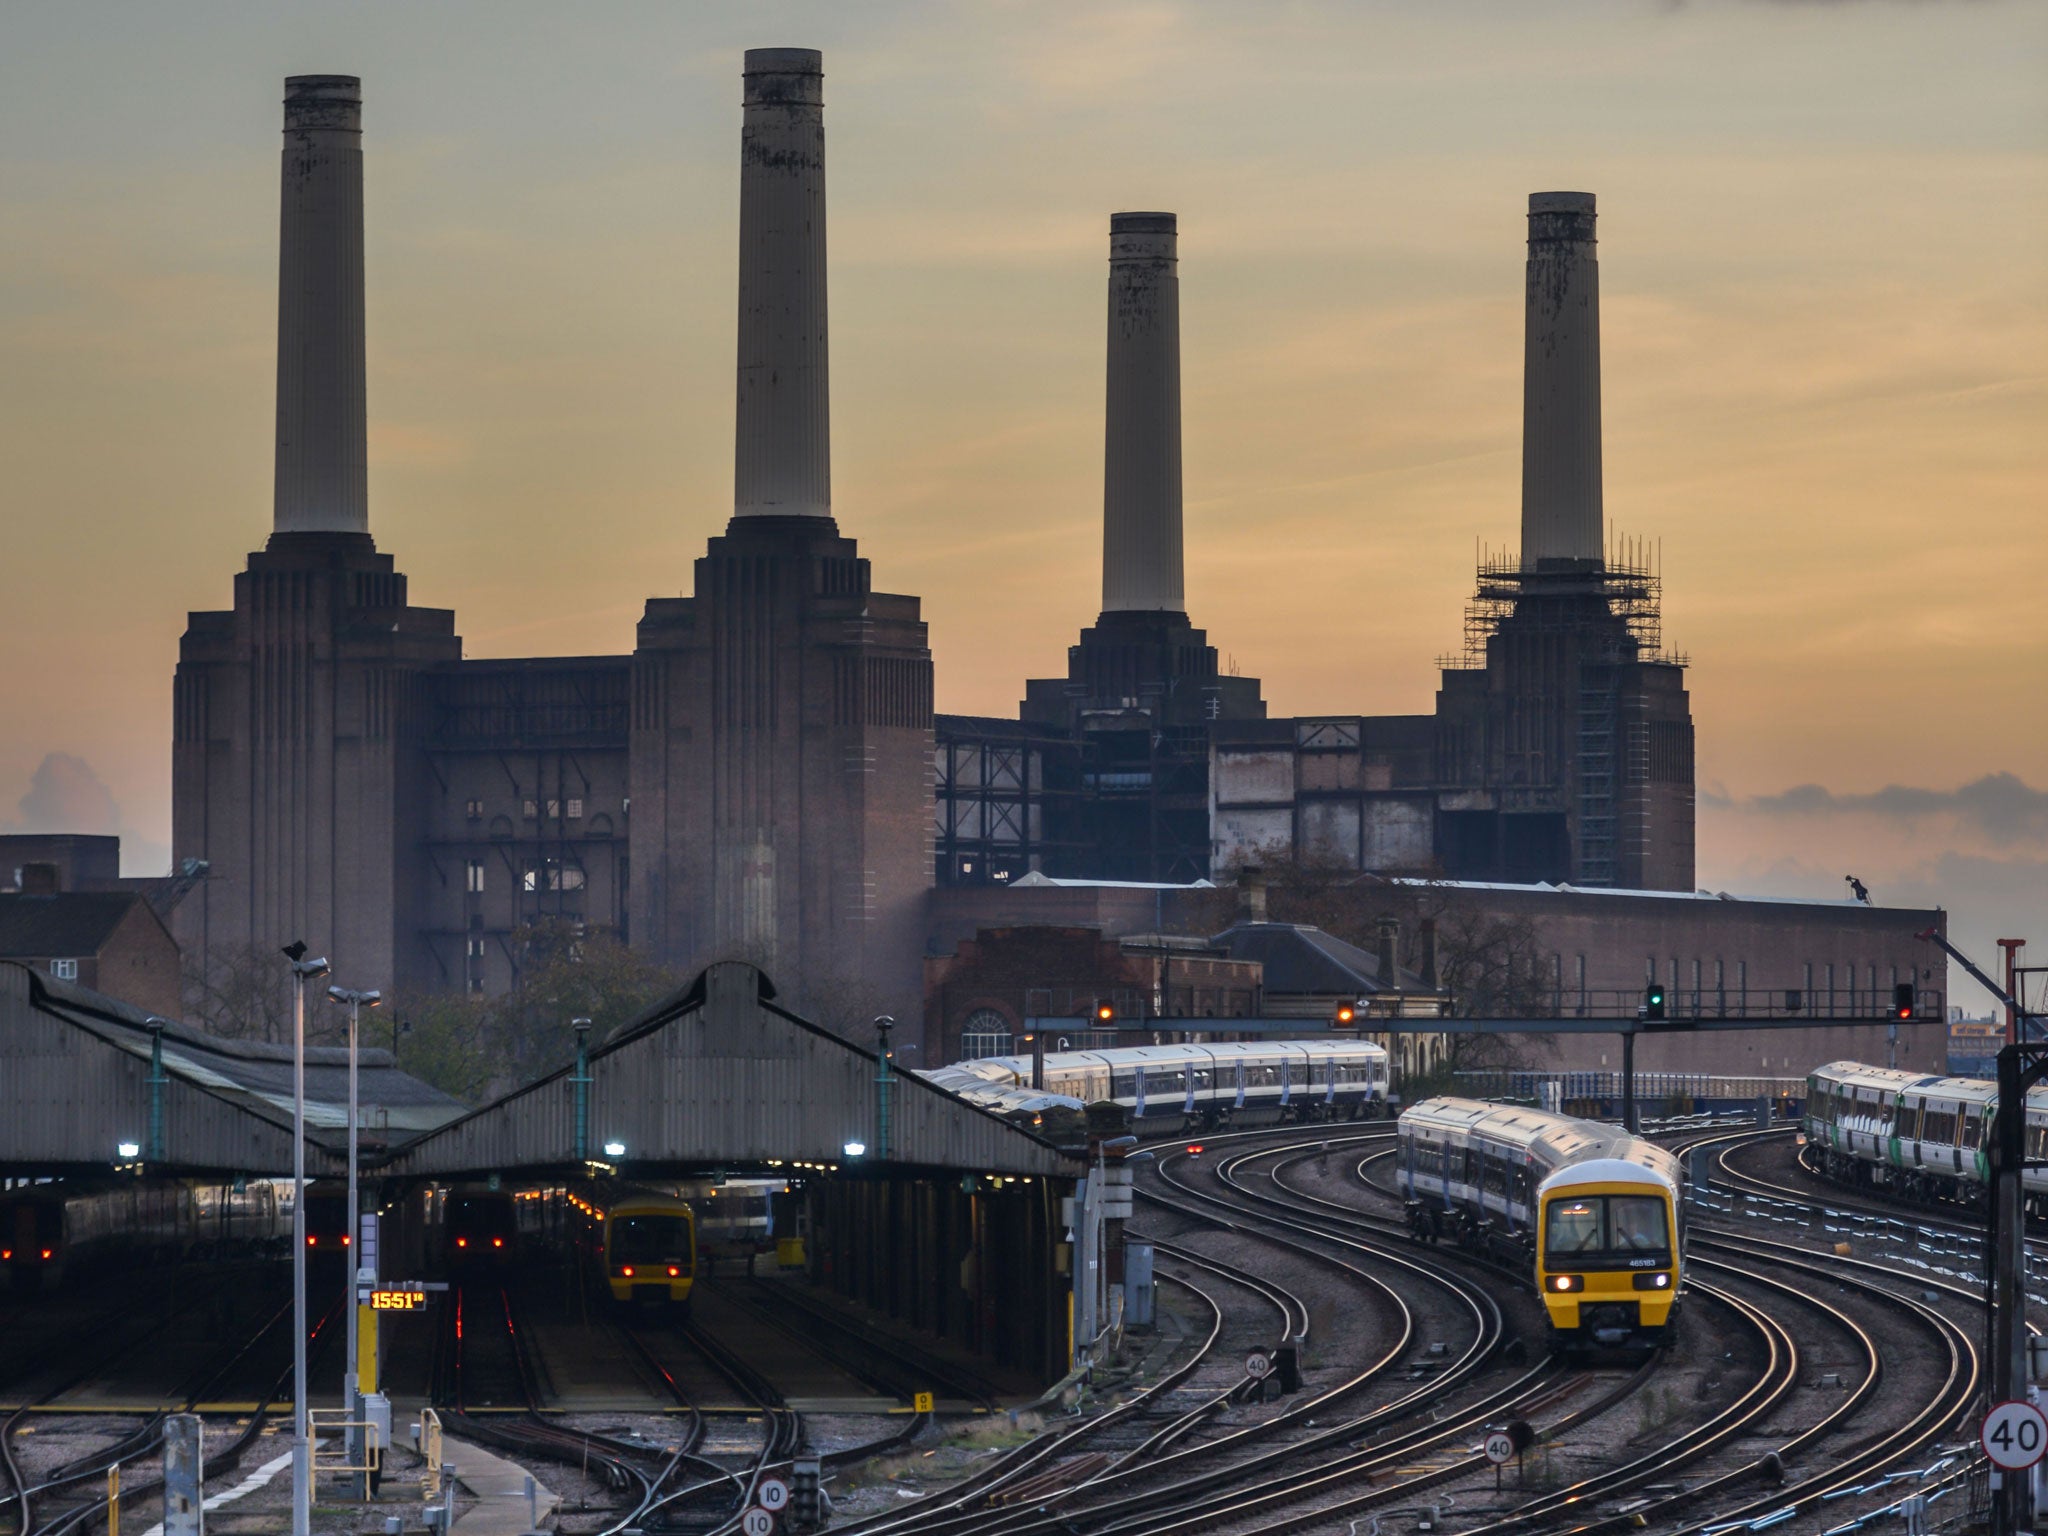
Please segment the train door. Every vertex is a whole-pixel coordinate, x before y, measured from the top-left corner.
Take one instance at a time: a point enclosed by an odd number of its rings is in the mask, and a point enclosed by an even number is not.
[[[1145,1080],[1146,1072],[1143,1064],[1138,1064],[1135,1068],[1133,1119],[1142,1119],[1146,1112]]]
[[[1244,1108],[1246,1097],[1246,1073],[1245,1060],[1239,1056],[1234,1063],[1235,1077],[1235,1088],[1234,1107],[1240,1110]]]

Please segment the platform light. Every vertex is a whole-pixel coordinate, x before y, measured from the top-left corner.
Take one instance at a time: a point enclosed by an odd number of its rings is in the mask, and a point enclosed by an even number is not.
[[[141,1149],[138,1143],[130,1141],[125,1141],[117,1144],[117,1153],[123,1160],[132,1160],[138,1157]]]
[[[842,1149],[845,1156],[849,1158],[858,1158],[863,1156],[867,1149],[865,1143],[857,1140],[853,1140],[845,1143]]]
[[[622,1157],[626,1151],[625,1143],[615,1140],[606,1142],[603,1149],[607,1157],[615,1158]]]

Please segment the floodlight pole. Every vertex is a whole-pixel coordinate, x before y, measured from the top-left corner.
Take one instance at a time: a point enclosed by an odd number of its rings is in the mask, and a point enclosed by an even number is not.
[[[308,983],[328,973],[326,959],[305,960],[306,946],[301,940],[285,948],[294,984],[293,1285],[293,1370],[294,1426],[293,1439],[292,1536],[311,1536],[310,1523],[312,1473],[308,1410],[306,1305],[305,1142],[304,1054],[305,1050],[305,990]]]
[[[363,1006],[378,1007],[382,998],[378,990],[358,990],[329,986],[328,998],[349,1008],[348,1052],[347,1227],[344,1237],[345,1298],[344,1302],[346,1329],[343,1400],[346,1418],[354,1420],[357,1401],[358,1340],[357,1283],[361,1268],[360,1221],[358,1183],[358,1046],[360,1011]]]
[[[883,1015],[876,1018],[874,1022],[878,1037],[878,1070],[877,1075],[878,1107],[875,1157],[878,1162],[886,1162],[890,1154],[890,1122],[891,1066],[890,1033],[896,1022],[892,1016]]]

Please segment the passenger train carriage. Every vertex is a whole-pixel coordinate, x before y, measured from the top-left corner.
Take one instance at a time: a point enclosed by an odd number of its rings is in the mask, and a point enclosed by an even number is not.
[[[1550,1320],[1552,1350],[1569,1357],[1596,1345],[1664,1345],[1670,1338],[1682,1276],[1684,1236],[1682,1166],[1672,1154],[1615,1126],[1473,1100],[1437,1097],[1405,1110],[1398,1125],[1397,1176],[1415,1235],[1428,1240],[1450,1234],[1466,1246],[1533,1260],[1535,1281]]]
[[[1131,1047],[1046,1054],[1039,1086],[1034,1088],[1031,1056],[982,1057],[921,1073],[928,1080],[1006,1117],[1027,1122],[1055,1108],[1077,1109],[1092,1102],[1115,1101],[1133,1126],[1249,1124],[1281,1120],[1359,1118],[1383,1112],[1388,1100],[1388,1054],[1370,1041],[1338,1040]]]
[[[1824,1173],[1842,1182],[1880,1186],[1909,1198],[1975,1202],[1989,1184],[1988,1159],[1997,1124],[1998,1094],[1995,1082],[1901,1071],[1838,1061],[1809,1074],[1803,1129]],[[2026,1096],[2026,1156],[2030,1162],[2048,1159],[2048,1090],[2036,1089]],[[2028,1202],[2037,1214],[2048,1213],[2048,1169],[2029,1167],[2021,1175]]]

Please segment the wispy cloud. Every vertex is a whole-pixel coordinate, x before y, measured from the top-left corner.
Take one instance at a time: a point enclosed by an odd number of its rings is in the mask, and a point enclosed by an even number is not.
[[[1892,784],[1870,793],[1837,793],[1819,784],[1802,784],[1778,793],[1737,799],[1722,793],[1702,791],[1701,800],[1714,808],[1753,811],[1785,817],[1836,817],[1866,815],[1915,825],[1936,818],[1953,818],[1997,843],[2010,844],[2048,839],[2048,791],[2034,789],[2010,771],[1987,774],[1950,791]]]

